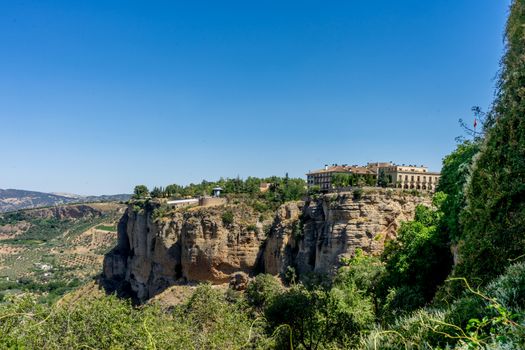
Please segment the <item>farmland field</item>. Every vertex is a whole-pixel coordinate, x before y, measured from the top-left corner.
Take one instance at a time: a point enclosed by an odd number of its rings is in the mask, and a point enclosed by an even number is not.
[[[8,213],[0,215],[0,300],[7,294],[29,291],[38,293],[44,301],[52,300],[100,273],[104,254],[114,246],[116,239],[116,225],[124,209],[124,205],[113,203],[73,205],[65,206],[58,210],[54,208],[37,209]]]

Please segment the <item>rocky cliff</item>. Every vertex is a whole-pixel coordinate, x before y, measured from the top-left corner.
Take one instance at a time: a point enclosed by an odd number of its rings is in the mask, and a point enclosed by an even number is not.
[[[143,209],[129,208],[121,220],[118,229],[118,245],[113,251],[106,255],[104,263],[104,276],[111,288],[128,287],[133,295],[140,300],[144,300],[158,293],[171,285],[191,281],[209,281],[216,284],[227,282],[233,273],[239,271],[251,273],[255,270],[265,236],[263,232],[263,223],[259,221],[259,214],[244,204],[235,204],[212,207],[198,207],[178,209],[161,218],[154,219],[155,206],[147,205]]]
[[[397,230],[401,222],[413,219],[417,205],[431,206],[431,197],[424,195],[416,195],[396,190],[367,189],[356,191],[325,195],[317,200],[304,203],[289,203],[278,210],[274,224],[266,241],[262,260],[265,272],[273,274],[284,274],[289,265],[294,267],[299,275],[311,272],[323,274],[333,274],[339,266],[342,258],[350,258],[358,248],[369,254],[381,254],[387,240],[395,239]]]
[[[244,204],[230,204],[214,207],[200,207],[176,209],[162,216],[158,215],[158,206],[150,203],[141,208],[130,206],[122,218],[118,228],[118,245],[105,257],[103,276],[109,290],[126,290],[141,301],[148,299],[173,284],[195,281],[209,281],[216,284],[228,282],[234,273],[243,272],[252,275],[259,272],[283,274],[289,266],[294,267],[300,275],[309,272],[328,274],[335,272],[342,257],[349,257],[359,248],[370,254],[381,253],[386,240],[395,238],[396,231],[401,221],[412,219],[418,204],[430,205],[430,198],[392,190],[367,189],[337,194],[324,195],[315,200],[292,202],[282,205],[277,211],[273,219],[265,220],[252,208]]]

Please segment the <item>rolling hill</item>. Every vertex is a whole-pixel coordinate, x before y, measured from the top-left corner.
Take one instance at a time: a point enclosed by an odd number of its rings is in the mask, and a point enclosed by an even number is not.
[[[129,194],[104,195],[98,196],[83,196],[70,194],[48,193],[15,189],[0,189],[0,212],[6,212],[19,210],[66,204],[73,203],[100,202],[121,201],[126,201],[130,198]]]

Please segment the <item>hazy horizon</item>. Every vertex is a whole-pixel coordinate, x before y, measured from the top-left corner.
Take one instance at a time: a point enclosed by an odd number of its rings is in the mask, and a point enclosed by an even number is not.
[[[45,192],[61,192],[89,195],[130,193],[136,183],[150,186],[234,177],[285,175],[302,178],[306,172],[333,163],[364,164],[377,161],[427,165],[431,170],[440,170],[442,158],[455,147],[455,137],[462,134],[457,119],[474,120],[470,108],[476,104],[486,111],[493,99],[496,77],[503,48],[503,33],[509,2],[475,1],[430,3],[417,1],[395,2],[290,2],[274,1],[262,3],[230,2],[140,2],[96,1],[77,3],[62,1],[3,2],[0,6],[0,43],[4,49],[0,59],[0,149],[2,161],[0,187]]]

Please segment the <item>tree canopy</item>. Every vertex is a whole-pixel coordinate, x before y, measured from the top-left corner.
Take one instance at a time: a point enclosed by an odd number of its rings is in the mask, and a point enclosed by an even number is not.
[[[511,262],[525,255],[525,34],[525,0],[516,0],[512,4],[505,35],[506,51],[503,57],[496,98],[489,116],[489,125],[478,155],[473,164],[472,173],[466,187],[466,208],[462,216],[463,235],[459,245],[460,262],[456,270],[458,275],[477,279],[478,283],[485,283],[503,271]]]

